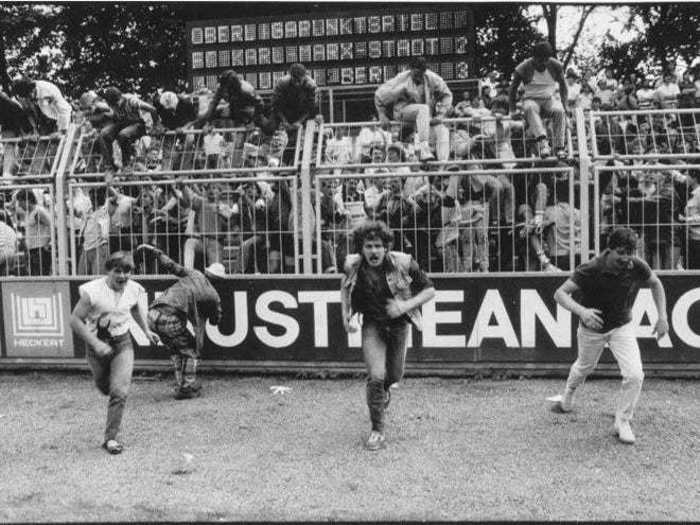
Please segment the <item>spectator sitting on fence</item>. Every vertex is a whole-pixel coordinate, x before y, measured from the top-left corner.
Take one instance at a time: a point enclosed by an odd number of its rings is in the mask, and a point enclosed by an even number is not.
[[[163,128],[168,131],[175,131],[176,135],[168,135],[163,141],[163,150],[166,155],[166,169],[173,169],[178,170],[191,168],[194,156],[195,134],[185,132],[192,127],[197,118],[194,103],[190,98],[170,91],[165,91],[154,98],[154,106],[158,113]]]
[[[29,276],[47,276],[52,274],[52,255],[51,251],[54,223],[52,215],[37,200],[36,194],[30,190],[19,190],[15,197],[15,205],[20,215],[24,215],[24,241],[28,252]]]
[[[552,117],[553,125],[553,144],[555,153],[559,156],[565,156],[565,129],[566,115],[564,109],[568,95],[568,89],[564,77],[562,64],[553,58],[553,51],[550,44],[546,41],[541,41],[534,45],[532,57],[524,61],[516,67],[510,89],[509,102],[510,112],[514,114],[517,90],[520,84],[524,84],[523,105],[523,110],[530,132],[538,140],[541,156],[546,157],[550,155],[551,151],[542,118]],[[556,98],[557,85],[559,89],[559,99]]]
[[[654,100],[657,106],[661,109],[674,109],[678,107],[680,92],[679,86],[676,80],[675,74],[671,71],[665,71],[662,82],[656,89],[654,93]]]
[[[415,128],[418,141],[418,156],[421,161],[427,161],[435,158],[429,144],[432,133],[433,137],[432,142],[436,144],[438,160],[447,160],[449,153],[449,131],[441,121],[452,107],[452,94],[444,80],[437,74],[429,70],[424,57],[414,57],[409,64],[409,70],[400,73],[380,86],[375,93],[375,106],[383,129],[390,129],[389,109],[393,110],[393,119],[402,122],[402,127]],[[402,137],[408,133],[402,132]]]
[[[182,204],[186,207],[191,207],[195,213],[195,227],[196,233],[185,242],[184,265],[187,269],[195,268],[195,257],[197,252],[202,252],[204,257],[203,268],[215,263],[222,262],[223,252],[223,245],[229,226],[229,220],[233,214],[233,208],[222,200],[222,187],[220,183],[213,182],[207,183],[203,192],[204,197],[180,181],[178,187],[182,192]]]
[[[144,118],[144,113],[149,113],[152,117],[154,125],[159,121],[157,110],[151,105],[144,102],[134,95],[124,94],[116,87],[107,87],[101,95],[110,107],[112,123],[103,127],[99,133],[97,144],[107,168],[115,171],[122,167],[126,169],[133,154],[133,144],[146,133],[146,122]],[[119,166],[115,161],[112,143],[116,140],[121,152],[121,166]]]
[[[317,102],[317,86],[303,65],[299,63],[294,63],[290,67],[287,75],[281,78],[276,85],[273,94],[271,103],[272,109],[270,132],[280,128],[287,133],[298,130],[310,118],[315,117],[318,124],[322,121]]]
[[[117,211],[116,198],[110,195],[107,186],[90,189],[91,199],[96,205],[86,213],[84,227],[81,233],[82,247],[77,269],[79,275],[101,275],[104,271],[104,265],[110,254],[109,245],[111,216]]]

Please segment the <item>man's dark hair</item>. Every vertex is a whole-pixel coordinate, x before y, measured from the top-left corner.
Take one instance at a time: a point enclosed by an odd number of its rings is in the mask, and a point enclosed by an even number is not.
[[[380,240],[387,249],[390,249],[394,241],[394,234],[383,221],[365,221],[353,230],[352,235],[353,235],[355,250],[356,253],[361,253],[365,241],[370,240]]]
[[[30,95],[35,86],[35,82],[30,79],[26,77],[20,77],[13,81],[12,89],[15,95],[22,97],[26,97]]]
[[[541,40],[534,45],[533,50],[533,56],[537,58],[542,58],[544,59],[552,57],[554,53],[551,44],[545,40]]]
[[[117,87],[111,86],[105,89],[102,93],[102,97],[108,104],[112,105],[117,104],[123,93]]]
[[[696,181],[700,182],[700,169],[692,169],[688,171],[688,176]]]
[[[300,63],[295,63],[290,66],[289,70],[289,74],[293,77],[301,79],[305,77],[307,71],[304,65]]]
[[[607,248],[614,249],[621,247],[629,252],[633,252],[637,249],[638,235],[632,228],[616,228],[609,236],[607,242]]]
[[[113,269],[119,269],[124,272],[131,272],[135,267],[133,257],[130,252],[122,251],[118,251],[112,253],[107,259],[105,263],[105,270],[110,271]]]
[[[423,71],[423,72],[427,70],[427,62],[425,58],[421,56],[416,56],[411,59],[408,64],[410,69],[417,69]]]
[[[238,76],[234,70],[225,70],[219,78],[219,88],[228,88],[239,89],[241,84]]]

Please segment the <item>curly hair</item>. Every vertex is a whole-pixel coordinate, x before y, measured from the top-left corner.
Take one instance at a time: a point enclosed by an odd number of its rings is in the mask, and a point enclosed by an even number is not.
[[[616,228],[609,236],[607,242],[607,247],[611,249],[615,249],[619,247],[623,248],[629,252],[634,252],[636,249],[638,240],[638,236],[636,232],[629,228]]]
[[[355,250],[356,253],[361,253],[365,241],[370,240],[380,240],[387,249],[390,249],[394,241],[394,234],[383,221],[366,221],[356,227],[352,232]]]

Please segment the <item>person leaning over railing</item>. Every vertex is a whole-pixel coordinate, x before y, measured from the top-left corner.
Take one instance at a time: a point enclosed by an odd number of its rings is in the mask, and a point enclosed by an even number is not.
[[[0,139],[14,139],[32,133],[32,126],[27,113],[20,103],[0,90]],[[16,154],[17,145],[12,142],[7,142],[2,144],[3,167],[2,174],[3,179],[11,179],[17,171]]]
[[[189,97],[178,95],[170,91],[166,91],[155,97],[154,106],[158,113],[164,131],[176,131],[176,135],[167,137],[162,146],[164,151],[173,150],[171,155],[168,155],[172,168],[177,170],[191,168],[194,160],[195,134],[184,131],[192,127],[197,118],[194,104]]]

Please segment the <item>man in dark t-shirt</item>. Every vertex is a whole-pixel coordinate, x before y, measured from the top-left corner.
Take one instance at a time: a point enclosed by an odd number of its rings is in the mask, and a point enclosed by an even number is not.
[[[341,285],[341,297],[344,328],[349,333],[358,329],[353,320],[354,313],[362,313],[362,345],[364,358],[368,371],[367,398],[372,428],[365,447],[370,450],[378,450],[384,446],[384,413],[390,402],[390,386],[402,378],[406,354],[407,340],[411,323],[420,330],[421,320],[419,307],[434,297],[435,290],[432,282],[409,254],[389,250],[393,242],[393,234],[382,221],[371,221],[359,225],[352,233],[356,252],[346,257],[344,268],[345,275]]]
[[[637,234],[629,228],[618,228],[609,236],[607,249],[591,261],[577,267],[573,274],[553,295],[557,303],[579,316],[581,322],[577,332],[578,356],[571,368],[563,395],[550,398],[559,412],[571,412],[574,392],[595,368],[606,344],[608,344],[620,368],[623,378],[621,395],[616,410],[614,428],[621,442],[632,444],[636,440],[629,424],[640,394],[644,376],[640,354],[631,320],[631,309],[639,287],[645,285],[650,286],[658,315],[653,332],[660,338],[668,332],[665,292],[661,282],[644,261],[634,256],[637,244]]]

